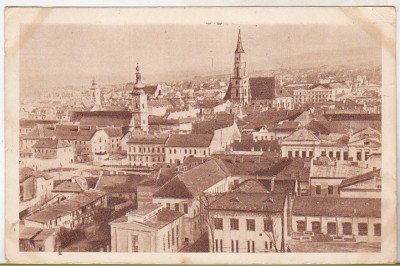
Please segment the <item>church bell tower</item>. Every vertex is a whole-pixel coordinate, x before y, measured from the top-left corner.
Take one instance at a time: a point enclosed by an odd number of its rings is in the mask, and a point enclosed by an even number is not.
[[[237,45],[234,56],[234,66],[233,73],[230,80],[231,92],[231,100],[238,102],[242,105],[248,105],[251,99],[249,89],[249,77],[247,69],[246,59],[246,55],[243,46],[241,38],[241,33],[239,28],[238,36]]]
[[[132,117],[130,125],[130,131],[141,131],[146,133],[149,131],[148,118],[148,109],[147,96],[143,89],[144,87],[143,82],[142,84],[140,69],[139,64],[137,64],[136,71],[136,81],[133,89],[131,93],[130,93],[132,100],[131,108],[130,109],[132,113]]]

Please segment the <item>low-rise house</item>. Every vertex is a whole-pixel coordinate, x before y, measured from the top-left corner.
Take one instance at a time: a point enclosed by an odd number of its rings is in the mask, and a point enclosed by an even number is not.
[[[51,191],[55,194],[60,194],[66,197],[67,198],[77,195],[83,192],[85,190],[74,180],[67,180],[63,182],[54,187],[55,188]]]
[[[284,194],[267,193],[262,191],[254,192],[242,192],[236,192],[226,193],[211,203],[208,207],[211,224],[209,232],[209,242],[210,252],[244,253],[267,252],[278,252],[286,249],[287,233],[287,215],[288,205],[286,195]]]
[[[20,185],[19,193],[20,199],[19,209],[20,215],[24,216],[32,210],[40,206],[47,201],[52,198],[53,180],[52,176],[48,174],[43,172],[35,171],[31,168],[24,167],[20,169],[19,183]]]
[[[359,198],[301,197],[294,199],[292,215],[292,221],[293,231],[301,236],[305,236],[312,241],[321,239],[320,235],[327,235],[330,237],[324,241],[346,241],[369,242],[381,242],[381,199]]]
[[[121,140],[123,136],[124,136],[126,132],[124,131],[122,127],[106,127],[108,128],[103,128],[108,137],[108,143],[107,141],[106,151],[107,153],[111,153],[116,152],[121,150]]]
[[[51,138],[47,138],[38,140],[32,147],[33,153],[33,157],[37,159],[46,160],[50,160],[54,161],[54,165],[58,165],[62,167],[63,165],[71,163],[74,161],[74,155],[72,145],[55,137]]]
[[[210,134],[188,134],[184,135],[181,134],[177,135],[171,135],[168,139],[165,145],[165,163],[171,163],[179,164],[183,162],[185,158],[190,156],[197,157],[208,157],[216,150],[220,147],[219,143],[213,142],[214,135]]]
[[[312,160],[310,170],[310,196],[331,197],[339,197],[339,187],[342,182],[347,179],[354,176],[368,172],[368,169],[364,167],[360,167],[357,163],[334,161],[325,160],[319,159],[321,160]]]
[[[52,229],[42,229],[34,227],[25,227],[20,231],[19,240],[19,247],[21,252],[52,252],[56,251],[56,230]]]
[[[165,162],[165,146],[169,136],[167,135],[132,135],[127,143],[127,155],[130,166],[151,167],[161,164]]]
[[[43,229],[48,229],[64,227],[70,229],[72,229],[81,224],[84,224],[91,220],[95,210],[98,208],[107,207],[106,192],[93,190],[89,190],[55,204],[51,205],[44,209],[32,214],[25,219],[25,226],[30,227],[35,227]]]
[[[254,141],[265,140],[280,140],[284,139],[295,131],[300,128],[300,124],[299,122],[291,121],[282,121],[275,125],[270,127],[264,126],[258,128],[257,127],[253,133],[252,131],[253,139]]]
[[[348,178],[342,181],[339,186],[339,191],[340,197],[349,198],[381,198],[381,169],[374,169],[374,170],[358,175]]]
[[[129,212],[125,215],[115,220],[110,223],[111,229],[111,252],[151,252],[155,253],[168,252],[178,252],[181,248],[183,244],[182,238],[183,230],[183,213],[181,212],[167,209],[160,204],[145,204],[141,208]]]
[[[33,130],[33,128],[39,124],[47,125],[51,124],[55,124],[59,122],[56,120],[35,120],[25,119],[21,119],[19,122],[19,129],[20,135],[24,136],[25,135],[29,133]]]
[[[103,191],[107,193],[107,199],[114,197],[123,198],[132,200],[136,207],[137,201],[137,185],[141,182],[147,179],[147,175],[124,174],[126,175],[102,175],[99,179],[97,183],[95,188],[96,190]]]
[[[206,232],[207,228],[205,221],[205,214],[202,210],[202,206],[203,196],[209,194],[224,193],[231,190],[234,182],[234,178],[221,160],[213,158],[185,172],[180,173],[174,177],[153,194],[153,203],[161,203],[168,209],[173,209],[177,211],[183,211],[184,215],[183,237],[185,242],[192,244]]]

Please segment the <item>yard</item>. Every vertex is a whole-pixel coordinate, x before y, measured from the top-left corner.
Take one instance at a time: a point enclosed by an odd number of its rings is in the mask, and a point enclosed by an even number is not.
[[[362,253],[381,252],[381,247],[380,249],[381,244],[379,243],[352,242],[302,242],[298,240],[291,240],[287,243],[292,252],[323,252],[321,253],[328,252],[356,252]]]

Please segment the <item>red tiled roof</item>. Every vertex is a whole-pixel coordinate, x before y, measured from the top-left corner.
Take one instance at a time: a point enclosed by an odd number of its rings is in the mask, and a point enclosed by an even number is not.
[[[298,197],[294,199],[293,208],[293,216],[312,216],[335,217],[381,217],[381,199],[359,198],[345,198],[323,197]]]

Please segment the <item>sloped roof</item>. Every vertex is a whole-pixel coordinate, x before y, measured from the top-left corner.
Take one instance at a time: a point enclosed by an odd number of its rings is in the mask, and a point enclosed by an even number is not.
[[[311,131],[305,128],[302,128],[298,130],[289,135],[284,141],[319,141],[319,138]]]
[[[52,192],[72,192],[79,193],[83,191],[83,190],[79,185],[78,183],[67,180],[68,181],[65,181],[60,184],[53,189]]]
[[[51,220],[53,220],[59,217],[66,216],[82,207],[87,205],[104,196],[106,193],[102,191],[89,190],[67,199],[58,203],[52,205],[47,208],[32,214],[26,218],[27,220],[34,221],[41,223],[45,223]]]
[[[275,130],[279,131],[292,130],[296,130],[300,125],[300,123],[295,121],[285,121],[275,126]]]
[[[55,124],[59,122],[56,120],[37,120],[25,119],[21,119],[19,122],[20,128],[32,128],[36,126],[38,124]]]
[[[314,120],[314,119],[306,125],[305,128],[314,132],[315,133],[324,134],[328,135],[327,134],[331,133],[327,127],[320,121]]]
[[[168,135],[163,134],[159,134],[157,135],[132,135],[127,143],[131,143],[146,144],[165,144],[168,138]]]
[[[275,96],[275,77],[256,77],[254,78],[249,78],[250,92],[252,100],[260,100],[273,99]]]
[[[26,240],[31,240],[36,236],[39,234],[42,229],[34,227],[25,227],[20,231],[19,235],[19,239]]]
[[[104,191],[110,193],[132,193],[136,192],[138,184],[147,178],[147,176],[141,175],[104,175],[99,178],[95,188],[97,190]]]
[[[365,173],[351,177],[347,179],[343,180],[339,186],[340,188],[344,188],[352,185],[370,180],[379,175],[381,170],[379,169],[375,170],[373,170],[366,173]]]
[[[76,140],[89,141],[96,132],[96,128],[88,126],[64,125],[48,125],[46,126],[42,125],[38,125],[28,134],[23,139],[34,139],[51,138],[55,137],[64,140]]]
[[[192,128],[192,133],[195,134],[213,134],[215,130],[229,127],[233,125],[234,121],[234,119],[230,120],[221,120],[213,119],[211,120],[194,122]]]
[[[109,137],[113,138],[118,137],[120,137],[121,138],[125,133],[123,129],[121,128],[123,127],[105,127],[107,128],[103,128],[103,129]]]
[[[216,158],[212,158],[202,164],[196,166],[185,172],[181,173],[176,176],[170,181],[160,188],[154,195],[155,197],[178,198],[192,198],[200,195],[206,190],[215,184],[228,177],[231,176],[231,173],[221,160]]]
[[[367,171],[366,169],[358,166],[354,166],[349,164],[340,163],[332,164],[328,164],[324,163],[320,164],[317,162],[315,160],[311,168],[310,174],[310,178],[327,178],[327,179],[331,178],[335,178],[344,179],[349,178],[353,176],[358,175]]]
[[[34,236],[34,240],[39,241],[43,241],[47,239],[51,236],[55,234],[56,230],[54,229],[42,229],[36,236],[35,238]]]
[[[285,180],[286,179],[294,179],[299,178],[297,179],[301,182],[307,182],[309,181],[310,171],[310,159],[308,158],[296,158],[292,160],[291,161],[289,165],[288,165],[282,170],[277,174],[277,179]]]
[[[19,177],[19,181],[20,183],[25,181],[26,180],[31,177],[37,178],[42,177],[47,180],[51,179],[53,177],[47,173],[40,171],[36,171],[32,168],[28,167],[22,167],[24,168],[20,168]]]
[[[62,148],[71,147],[71,145],[59,139],[45,138],[47,139],[41,139],[36,142],[32,147],[35,148],[40,148],[53,149],[57,149]]]
[[[168,139],[166,143],[166,147],[209,147],[213,138],[213,134],[174,134],[176,135],[171,135]]]
[[[262,212],[264,213],[269,212],[278,213],[283,211],[285,202],[286,194],[264,193],[255,193],[235,192],[231,192],[225,194],[220,198],[211,203],[209,207],[210,210],[242,211],[253,212]]]
[[[312,216],[335,217],[381,217],[381,199],[369,198],[345,198],[323,197],[295,197],[293,205],[293,216]]]
[[[119,127],[128,127],[132,118],[132,113],[129,111],[93,111],[89,112],[87,111],[85,112],[74,112],[70,120],[72,122],[78,122],[82,125],[92,125],[100,127],[112,127],[110,126]]]
[[[234,191],[235,192],[258,193],[267,193],[271,192],[258,180],[254,179],[248,179],[241,183]]]

